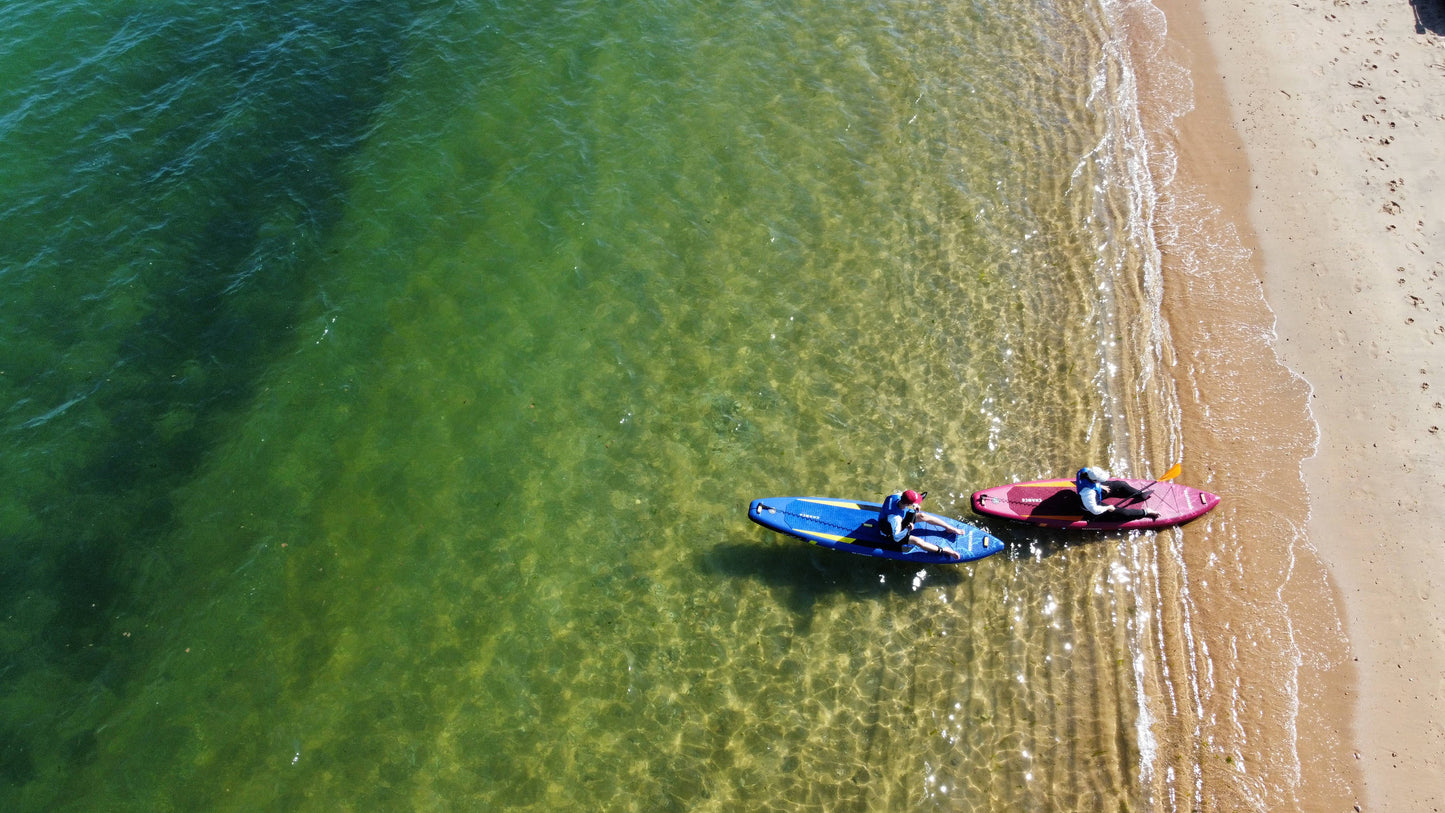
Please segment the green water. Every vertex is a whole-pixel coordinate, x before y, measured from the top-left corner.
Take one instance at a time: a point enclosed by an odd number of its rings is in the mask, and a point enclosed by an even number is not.
[[[3,685],[0,797],[10,809],[315,809],[900,810],[1130,809],[1153,798],[1146,688],[1159,669],[1153,630],[1166,537],[1063,538],[993,526],[1013,552],[962,567],[921,570],[811,548],[751,526],[744,511],[753,496],[811,494],[872,498],[906,486],[929,489],[931,510],[966,517],[968,492],[1003,480],[1066,473],[1086,459],[1149,471],[1170,441],[1165,385],[1149,373],[1156,331],[1128,146],[1127,74],[1110,51],[1111,9],[1082,3],[339,3],[314,0],[196,12],[181,4],[30,4],[6,14],[5,149],[3,386],[7,407]]]

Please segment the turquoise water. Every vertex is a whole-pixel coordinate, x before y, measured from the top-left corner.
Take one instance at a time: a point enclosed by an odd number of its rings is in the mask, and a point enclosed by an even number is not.
[[[296,0],[201,10],[179,3],[25,2],[0,13],[0,137],[2,144],[0,379],[6,411],[0,796],[7,809],[861,809],[1122,809],[1167,803],[1152,690],[1168,657],[1159,639],[1175,536],[1132,535],[1089,541],[994,527],[1012,553],[957,568],[913,569],[809,548],[746,522],[751,497],[792,494],[874,497],[905,486],[929,489],[932,510],[965,517],[970,490],[1009,479],[1066,473],[1084,459],[1151,473],[1175,450],[1168,383],[1152,373],[1160,339],[1145,194],[1115,7],[1078,2],[386,3]]]

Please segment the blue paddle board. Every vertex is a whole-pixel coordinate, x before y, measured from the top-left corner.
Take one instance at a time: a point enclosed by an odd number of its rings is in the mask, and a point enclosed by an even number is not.
[[[796,537],[821,547],[868,556],[925,564],[953,564],[975,560],[1001,552],[1004,548],[1003,542],[978,528],[950,517],[949,522],[964,531],[961,535],[921,520],[915,524],[913,534],[937,545],[957,551],[962,558],[955,558],[945,553],[930,552],[907,543],[899,551],[881,532],[878,522],[881,504],[819,497],[779,497],[753,500],[749,509],[749,519],[773,531]]]

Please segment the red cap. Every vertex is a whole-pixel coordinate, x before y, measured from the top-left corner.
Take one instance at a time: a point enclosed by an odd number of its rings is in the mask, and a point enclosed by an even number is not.
[[[914,504],[921,504],[923,499],[918,492],[910,489],[903,492],[902,496],[905,503]]]

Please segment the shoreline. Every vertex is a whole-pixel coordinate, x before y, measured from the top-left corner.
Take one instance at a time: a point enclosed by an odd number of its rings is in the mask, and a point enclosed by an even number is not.
[[[1183,187],[1200,184],[1247,256],[1208,291],[1184,257],[1166,248],[1166,315],[1178,342],[1180,392],[1204,392],[1184,408],[1186,437],[1216,461],[1232,463],[1223,483],[1238,483],[1243,473],[1229,454],[1252,408],[1271,431],[1284,430],[1282,444],[1269,432],[1257,433],[1258,451],[1242,451],[1264,483],[1300,490],[1296,513],[1269,517],[1276,508],[1243,503],[1188,561],[1196,579],[1218,580],[1224,538],[1272,542],[1287,524],[1287,561],[1277,585],[1262,551],[1238,561],[1250,575],[1196,594],[1211,652],[1284,633],[1295,652],[1295,709],[1279,705],[1273,681],[1291,676],[1288,665],[1260,658],[1236,668],[1233,692],[1262,694],[1257,715],[1246,714],[1224,738],[1250,743],[1256,758],[1206,784],[1206,798],[1222,809],[1240,803],[1263,809],[1428,809],[1445,806],[1440,754],[1445,750],[1445,617],[1445,535],[1429,523],[1445,504],[1445,415],[1440,347],[1445,345],[1445,111],[1437,104],[1445,78],[1445,16],[1440,6],[1370,3],[1366,0],[1300,0],[1282,8],[1227,0],[1200,8],[1164,1],[1171,45],[1192,75],[1195,109],[1174,123]],[[1212,363],[1208,350],[1229,339],[1195,323],[1210,319],[1264,329],[1225,363]],[[1238,374],[1264,387],[1255,403],[1224,417],[1217,402],[1248,399],[1218,379]],[[1276,586],[1283,613],[1250,632],[1244,613]],[[1315,433],[1305,445],[1289,434],[1302,419]],[[1265,350],[1289,375],[1256,365]],[[1297,469],[1298,487],[1277,470],[1288,464]],[[1219,294],[1199,317],[1200,300]]]

